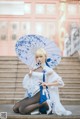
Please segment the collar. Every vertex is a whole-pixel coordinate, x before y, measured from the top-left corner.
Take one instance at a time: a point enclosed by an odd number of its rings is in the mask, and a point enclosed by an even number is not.
[[[45,63],[40,66],[43,68],[46,66],[46,63]]]

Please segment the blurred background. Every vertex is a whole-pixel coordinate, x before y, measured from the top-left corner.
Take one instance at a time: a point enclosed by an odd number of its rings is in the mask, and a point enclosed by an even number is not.
[[[18,39],[23,35],[28,34],[37,34],[42,35],[54,41],[58,46],[61,50],[63,56],[69,56],[74,54],[78,52],[79,54],[80,52],[80,1],[78,0],[0,0],[0,56],[16,56],[15,49],[15,44]]]

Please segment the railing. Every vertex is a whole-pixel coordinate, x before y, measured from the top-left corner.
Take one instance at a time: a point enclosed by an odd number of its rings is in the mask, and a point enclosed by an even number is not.
[[[79,53],[80,51],[80,27],[72,27],[71,30],[70,35],[67,35],[64,40],[65,40],[64,44],[65,54],[67,56],[73,55],[74,53],[78,51]]]

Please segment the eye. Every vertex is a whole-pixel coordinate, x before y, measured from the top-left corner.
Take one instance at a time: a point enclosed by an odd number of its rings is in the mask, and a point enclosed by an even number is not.
[[[43,56],[40,56],[41,59]]]
[[[35,57],[38,58],[38,56]]]

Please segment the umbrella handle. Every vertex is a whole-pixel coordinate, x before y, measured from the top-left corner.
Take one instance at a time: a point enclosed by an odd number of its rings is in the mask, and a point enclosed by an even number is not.
[[[39,71],[39,72],[43,70],[43,69],[42,68],[41,65],[40,67],[34,68],[33,71],[34,71],[38,70],[39,70]],[[40,70],[38,69],[42,69],[42,70]]]

